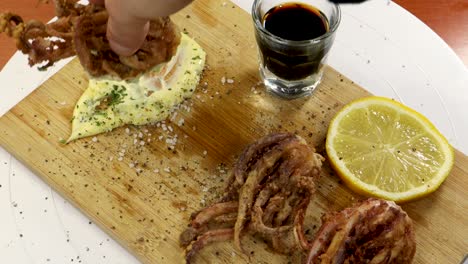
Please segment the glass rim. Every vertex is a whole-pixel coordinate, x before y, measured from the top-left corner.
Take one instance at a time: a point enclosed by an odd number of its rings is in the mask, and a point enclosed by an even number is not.
[[[330,25],[330,30],[324,34],[320,36],[313,39],[296,41],[298,40],[290,40],[282,38],[273,34],[266,30],[262,23],[262,17],[260,17],[259,6],[263,0],[254,0],[252,7],[251,14],[252,12],[252,17],[255,27],[268,37],[284,44],[295,45],[299,46],[304,45],[308,45],[317,43],[333,35],[336,31],[341,21],[341,10],[338,4],[332,4],[333,8],[337,14],[336,22]],[[289,1],[285,1],[284,3],[293,2],[294,0]]]

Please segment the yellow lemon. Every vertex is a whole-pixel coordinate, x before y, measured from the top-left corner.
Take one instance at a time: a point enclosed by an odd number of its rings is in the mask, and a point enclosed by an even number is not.
[[[454,162],[454,151],[450,144],[429,120],[419,113],[397,102],[387,98],[373,96],[354,101],[344,107],[331,121],[327,134],[326,149],[329,160],[335,171],[350,188],[358,193],[382,198],[399,202],[407,201],[422,197],[436,190],[449,174]]]

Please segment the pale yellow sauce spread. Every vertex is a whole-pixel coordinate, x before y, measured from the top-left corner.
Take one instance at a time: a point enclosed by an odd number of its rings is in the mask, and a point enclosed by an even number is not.
[[[76,139],[110,131],[126,124],[141,125],[153,123],[166,119],[174,107],[179,104],[185,99],[191,97],[199,82],[205,63],[206,54],[200,46],[193,39],[182,33],[181,42],[176,53],[170,61],[156,66],[146,73],[130,81],[116,80],[109,78],[94,78],[90,79],[88,87],[76,104],[73,115],[72,126],[72,132],[68,142]]]

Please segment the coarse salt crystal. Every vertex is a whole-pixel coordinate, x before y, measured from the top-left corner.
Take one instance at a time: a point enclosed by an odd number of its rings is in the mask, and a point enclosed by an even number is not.
[[[118,161],[122,161],[123,159],[123,157],[119,157],[118,160]]]
[[[224,85],[226,81],[226,77],[223,76],[221,79],[221,83]]]
[[[173,130],[172,126],[169,125],[168,128],[170,132],[173,132]]]
[[[98,141],[97,137],[93,137],[92,140],[93,142],[97,142]]]
[[[207,155],[207,151],[205,151],[207,150],[203,151],[203,155],[206,156]]]
[[[159,173],[159,169],[154,169],[153,172],[155,173]]]
[[[126,134],[129,134],[130,133],[130,129],[128,128],[125,129]]]
[[[135,164],[133,163],[129,163],[129,167],[132,168],[136,167],[135,166]]]
[[[113,159],[113,157],[111,155],[109,158],[109,161],[112,161]]]
[[[141,132],[139,132],[138,137],[141,138],[143,137],[143,133]]]
[[[138,143],[142,146],[146,144],[145,143],[144,141],[140,141],[140,143]]]
[[[66,105],[67,103],[64,101],[59,104],[63,105]]]
[[[178,121],[178,126],[182,126],[184,123],[184,119],[183,118]]]
[[[167,167],[163,170],[166,172],[170,172],[171,171],[169,167]]]
[[[233,84],[234,82],[234,80],[232,79],[228,79],[226,80],[228,84]]]
[[[138,142],[139,141],[135,138],[133,142],[133,143],[135,146]]]
[[[175,119],[177,116],[177,112],[174,112],[174,113],[171,118],[171,120],[175,120]]]

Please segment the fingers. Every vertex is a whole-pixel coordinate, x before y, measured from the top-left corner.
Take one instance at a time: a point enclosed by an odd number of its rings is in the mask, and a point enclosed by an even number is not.
[[[140,48],[144,41],[148,33],[149,27],[149,21],[140,20],[130,21],[123,23],[114,17],[110,16],[108,21],[107,28],[107,36],[109,43],[111,47],[117,54],[125,56],[129,56],[136,52]]]
[[[109,18],[107,28],[107,37],[111,47],[118,55],[128,56],[133,54],[140,48],[144,41],[149,30],[149,21],[155,18],[168,16],[180,10],[193,0],[106,0],[89,0],[93,3],[98,4],[104,3],[109,14]]]

